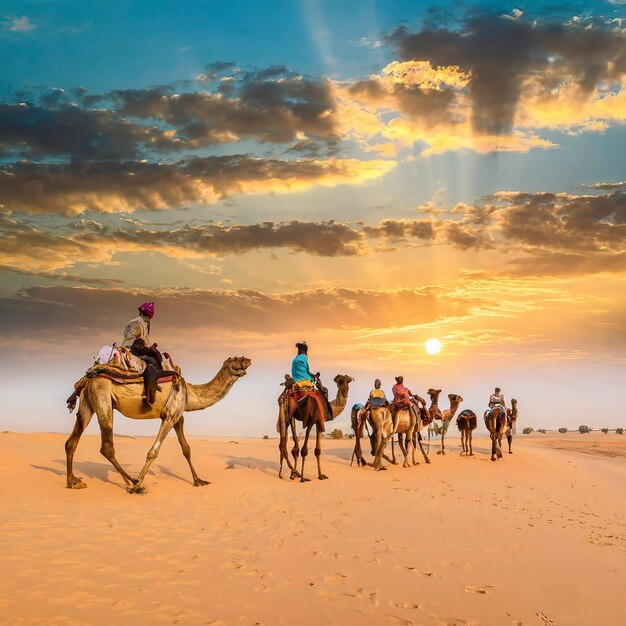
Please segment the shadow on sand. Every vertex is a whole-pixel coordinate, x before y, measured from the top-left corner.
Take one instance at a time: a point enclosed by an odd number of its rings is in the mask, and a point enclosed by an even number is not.
[[[165,476],[171,477],[188,484],[193,484],[192,479],[187,479],[175,473],[167,467],[159,465],[156,465],[155,468]],[[150,471],[149,470],[149,474],[154,472]]]
[[[268,474],[274,475],[278,471],[279,467],[278,462],[269,461],[252,457],[244,457],[222,456],[220,457],[229,465],[239,466],[252,469],[256,469]],[[278,454],[278,448],[277,450],[277,456]]]
[[[117,475],[115,470],[109,463],[100,463],[88,461],[77,462],[75,461],[73,465],[75,471],[87,478],[95,479],[124,488],[126,487],[117,482],[111,481],[108,476],[109,472],[113,471]],[[52,473],[58,476],[65,477],[66,473],[65,468],[65,460],[55,460],[52,462],[59,465],[64,469],[38,465],[30,465],[35,469]],[[121,464],[126,468],[128,465]]]

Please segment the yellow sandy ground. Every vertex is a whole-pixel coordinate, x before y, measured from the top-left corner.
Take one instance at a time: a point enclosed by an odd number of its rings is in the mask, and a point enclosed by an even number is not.
[[[226,625],[484,625],[623,625],[626,570],[625,514],[626,438],[611,434],[515,437],[514,454],[495,464],[488,460],[486,438],[476,439],[477,458],[459,457],[456,433],[445,458],[432,453],[432,465],[379,472],[350,465],[351,441],[324,441],[323,466],[330,479],[303,484],[277,479],[277,440],[197,438],[191,440],[196,468],[213,485],[195,489],[175,438],[169,438],[146,481],[147,494],[128,495],[120,478],[99,452],[99,438],[86,435],[77,450],[76,471],[89,485],[79,492],[65,489],[63,434],[0,434],[0,623],[31,626],[201,624]],[[138,473],[151,440],[116,438],[118,458],[131,473]],[[311,455],[307,474],[314,476],[315,460]]]

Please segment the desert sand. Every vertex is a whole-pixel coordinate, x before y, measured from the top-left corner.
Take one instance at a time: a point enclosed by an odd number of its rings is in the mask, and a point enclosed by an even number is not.
[[[432,464],[380,472],[350,465],[352,441],[324,441],[323,468],[331,479],[303,484],[277,479],[277,440],[191,438],[194,462],[200,476],[213,482],[208,487],[194,488],[176,439],[170,436],[146,481],[147,493],[128,495],[119,476],[99,452],[99,437],[85,436],[78,447],[75,469],[89,487],[79,491],[65,489],[64,434],[0,434],[1,539],[0,623],[20,625],[201,624],[240,625],[321,624],[464,625],[623,625],[626,621],[623,590],[626,582],[625,519],[626,438],[613,434],[516,436],[513,453],[497,464],[489,461],[486,436],[475,438],[476,458],[460,458],[457,432],[448,438],[449,452],[444,458],[431,451]],[[139,471],[151,439],[116,437],[117,457],[131,474]],[[308,460],[308,476],[315,477],[315,458]]]

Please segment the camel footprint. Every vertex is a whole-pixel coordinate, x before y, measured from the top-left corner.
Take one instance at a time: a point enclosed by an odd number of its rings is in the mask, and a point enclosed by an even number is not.
[[[545,626],[556,626],[555,622],[550,618],[542,611],[537,611],[536,616],[542,621]]]
[[[487,593],[489,589],[493,589],[495,587],[492,585],[481,585],[477,586],[465,586],[465,591],[468,592],[480,594],[484,595],[487,594]]]
[[[393,604],[396,608],[405,609],[419,609],[419,605],[417,603],[413,602],[394,602]]]

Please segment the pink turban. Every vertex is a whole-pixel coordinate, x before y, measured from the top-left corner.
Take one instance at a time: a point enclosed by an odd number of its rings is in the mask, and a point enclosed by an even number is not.
[[[154,315],[154,302],[144,302],[139,308],[140,313],[147,316],[151,319]]]

